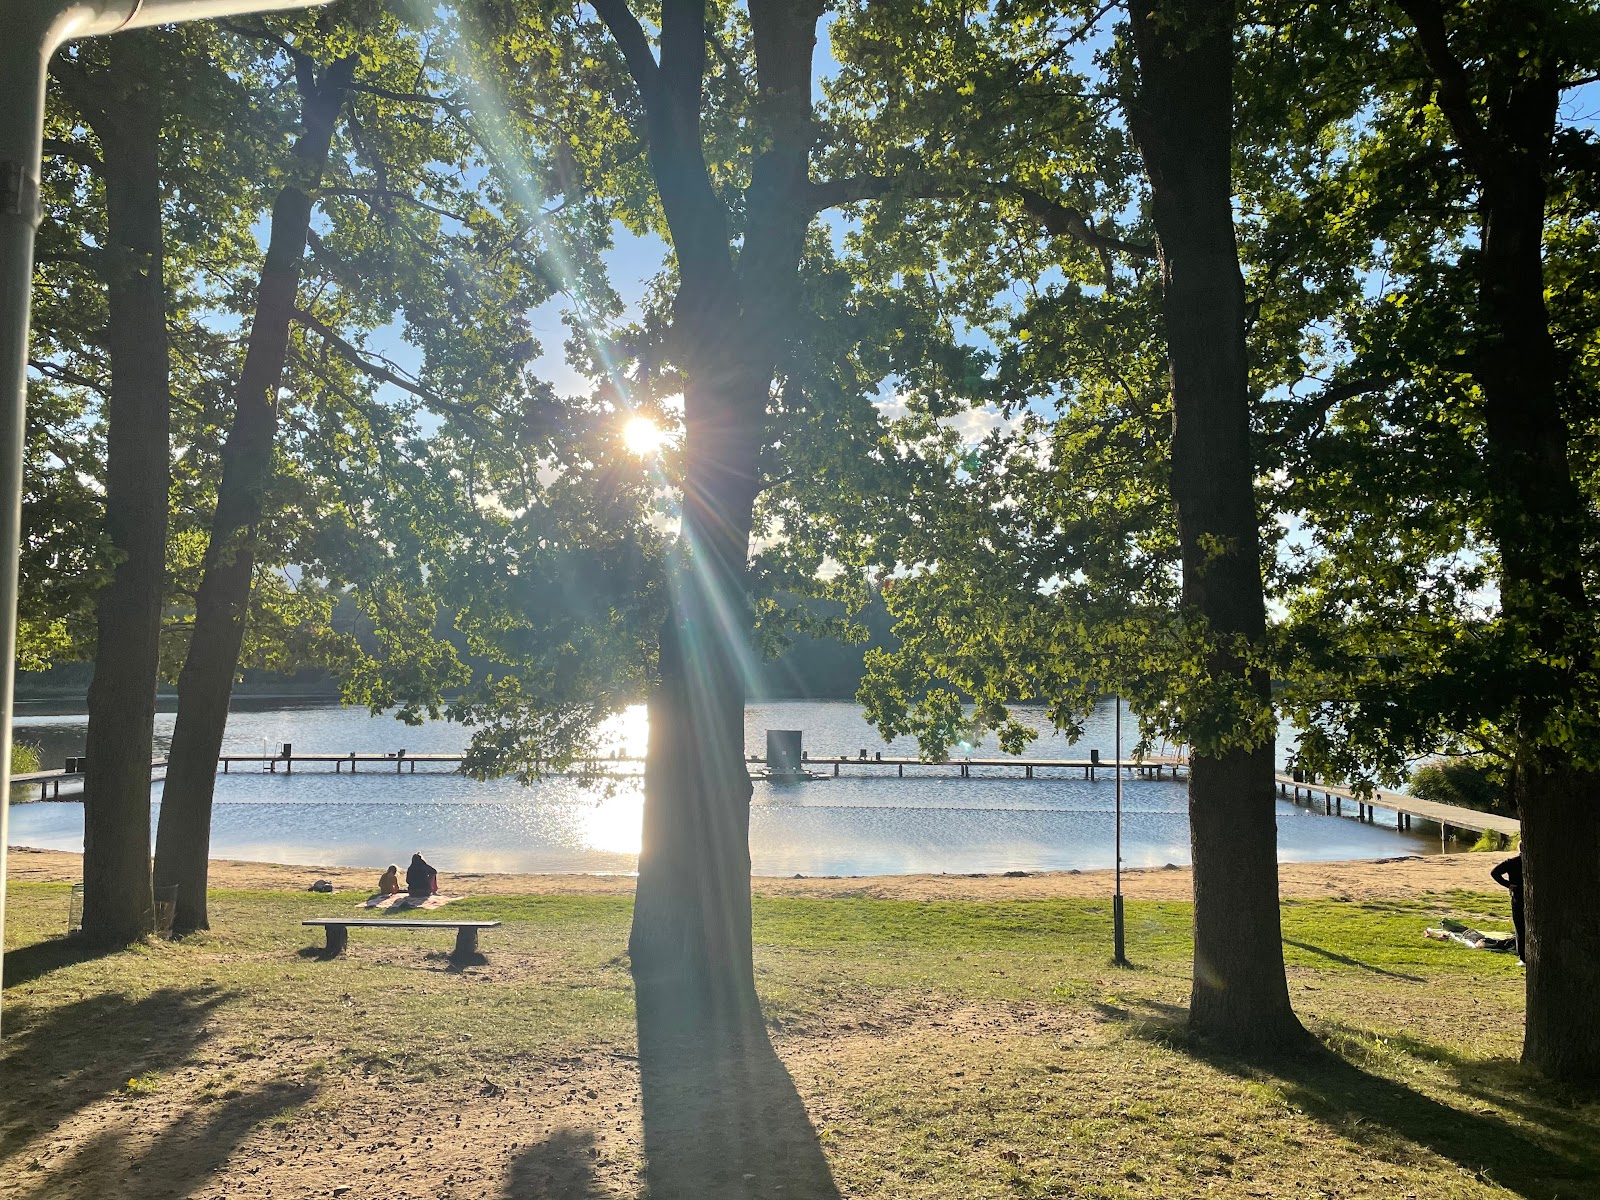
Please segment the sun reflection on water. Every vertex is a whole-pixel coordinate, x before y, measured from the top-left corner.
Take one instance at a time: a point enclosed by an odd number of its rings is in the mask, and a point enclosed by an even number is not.
[[[637,855],[641,846],[643,790],[636,782],[618,786],[610,793],[597,796],[591,807],[584,810],[580,819],[582,844],[587,849],[611,853]]]
[[[626,757],[644,757],[648,743],[648,708],[644,703],[629,706],[603,723],[597,733],[597,745],[602,755],[619,754]]]

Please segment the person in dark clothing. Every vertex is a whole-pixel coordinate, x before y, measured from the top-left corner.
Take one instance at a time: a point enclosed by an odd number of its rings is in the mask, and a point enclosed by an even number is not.
[[[1512,915],[1516,938],[1517,953],[1519,960],[1525,959],[1524,895],[1523,886],[1523,866],[1520,854],[1499,863],[1492,869],[1491,876],[1495,882],[1510,892]]]
[[[419,852],[414,854],[406,873],[407,888],[409,895],[416,898],[425,899],[437,891],[437,871],[423,859]]]

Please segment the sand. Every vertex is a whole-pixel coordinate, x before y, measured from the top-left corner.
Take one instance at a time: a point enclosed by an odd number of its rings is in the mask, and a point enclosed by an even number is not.
[[[1113,888],[1111,870],[1012,874],[753,878],[753,892],[761,896],[864,897],[897,900],[1011,900],[1108,896]],[[1280,892],[1285,898],[1403,899],[1456,890],[1493,892],[1488,870],[1502,857],[1487,852],[1368,860],[1280,864]],[[213,888],[239,890],[306,890],[314,880],[327,879],[339,890],[375,890],[380,868],[305,866],[213,859],[209,878]],[[627,895],[633,893],[635,878],[627,875],[440,873],[441,889],[453,894],[582,895]],[[14,881],[76,882],[81,879],[81,854],[25,848],[11,848],[8,875]],[[1191,900],[1193,874],[1190,868],[1165,867],[1123,871],[1124,894],[1135,899]]]

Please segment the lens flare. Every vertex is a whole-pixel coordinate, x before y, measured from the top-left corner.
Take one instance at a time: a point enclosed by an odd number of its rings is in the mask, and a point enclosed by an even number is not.
[[[659,451],[665,439],[663,432],[652,419],[642,416],[633,416],[625,423],[622,434],[624,443],[629,452],[639,457],[647,457],[653,455]]]

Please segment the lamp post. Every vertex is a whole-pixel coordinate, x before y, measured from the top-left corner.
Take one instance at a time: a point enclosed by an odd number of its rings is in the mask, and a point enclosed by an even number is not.
[[[1122,796],[1123,782],[1121,722],[1122,702],[1119,693],[1115,700],[1114,734],[1115,742],[1115,764],[1114,768],[1115,790],[1114,846],[1115,850],[1113,916],[1113,933],[1114,943],[1113,964],[1117,966],[1129,966],[1125,953],[1125,933],[1123,899],[1121,883],[1122,869]]]
[[[71,40],[128,30],[252,12],[309,8],[328,0],[5,0],[0,41],[0,664],[15,662],[27,350],[35,230],[41,217],[40,184],[47,64],[57,49]],[[0,669],[0,928],[4,922],[13,701],[13,669]]]

